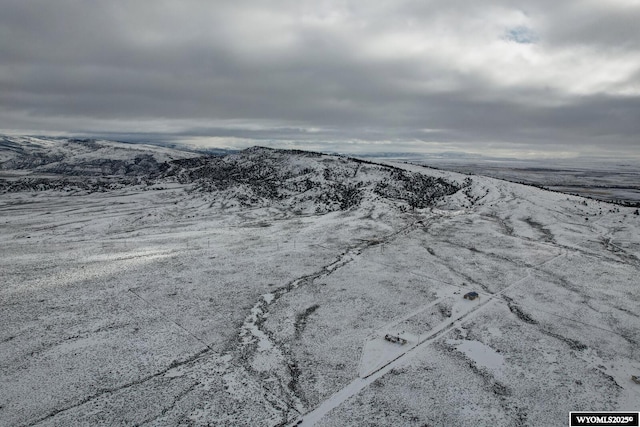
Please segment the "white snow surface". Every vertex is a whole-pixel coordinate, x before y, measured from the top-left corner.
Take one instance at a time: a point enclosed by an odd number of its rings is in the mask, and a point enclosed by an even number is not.
[[[54,190],[0,194],[0,426],[112,425],[217,425],[232,426],[321,425],[538,426],[565,425],[569,410],[640,410],[640,388],[630,377],[640,374],[640,218],[630,209],[474,175],[470,186],[444,199],[432,208],[410,209],[401,201],[368,199],[348,210],[316,214],[273,207],[225,207],[214,194],[193,192],[187,184],[170,183],[152,190],[136,185],[102,193],[68,195]],[[399,167],[462,184],[467,176],[398,163]],[[408,339],[404,346],[383,340],[387,332]],[[316,167],[315,159],[295,158],[296,167]],[[462,299],[472,289],[481,295],[474,301]],[[113,156],[125,155],[106,142]]]
[[[3,150],[1,160],[9,160],[21,151],[30,154],[45,154],[49,156],[59,156],[70,163],[91,160],[129,160],[140,154],[151,154],[159,161],[196,157],[198,154],[155,145],[126,143],[99,139],[97,140],[62,138],[53,140],[45,137],[3,137],[20,149],[18,150]]]

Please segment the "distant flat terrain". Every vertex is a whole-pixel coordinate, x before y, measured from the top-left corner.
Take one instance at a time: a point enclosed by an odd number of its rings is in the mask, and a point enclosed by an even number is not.
[[[545,166],[542,161],[535,165],[516,165],[505,162],[477,162],[473,163],[461,161],[456,162],[436,161],[421,161],[421,163],[444,169],[465,173],[484,175],[516,182],[536,185],[569,194],[575,194],[600,200],[634,204],[640,203],[640,166],[627,164],[623,165],[604,162],[596,165],[584,166],[580,165],[570,166],[555,165]]]

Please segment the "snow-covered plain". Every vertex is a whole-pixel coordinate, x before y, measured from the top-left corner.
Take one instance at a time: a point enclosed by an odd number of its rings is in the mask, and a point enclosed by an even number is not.
[[[570,410],[640,410],[640,387],[630,377],[640,374],[640,232],[640,218],[630,209],[479,176],[472,177],[405,164],[394,166],[454,183],[462,189],[425,207],[410,207],[407,201],[366,191],[387,169],[332,156],[309,157],[296,152],[267,152],[273,167],[320,177],[317,182],[360,180],[363,197],[354,205],[329,200],[322,209],[314,202],[312,185],[286,199],[251,202],[252,193],[244,186],[197,192],[193,183],[170,177],[100,192],[55,190],[0,193],[0,426],[106,425],[321,425],[538,426],[565,425]],[[384,341],[387,332],[408,339],[404,345]],[[266,154],[256,150],[236,155],[238,162]],[[166,151],[161,161],[190,157]],[[461,296],[474,289],[481,297],[470,302]]]
[[[611,201],[624,204],[640,206],[640,165],[632,159],[591,159],[587,158],[530,160],[497,159],[478,157],[453,159],[430,157],[424,158],[416,157],[408,159],[410,162],[457,172],[488,176],[514,182],[529,184],[564,193],[577,195],[598,200]]]

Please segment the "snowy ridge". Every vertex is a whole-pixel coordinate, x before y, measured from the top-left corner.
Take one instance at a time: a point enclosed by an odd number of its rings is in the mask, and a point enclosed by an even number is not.
[[[3,169],[7,169],[13,164],[5,165],[7,161],[23,158],[40,158],[44,160],[58,158],[68,163],[79,163],[94,160],[130,160],[140,155],[152,155],[160,162],[197,156],[193,153],[154,145],[124,143],[115,141],[88,139],[67,138],[19,137],[0,136],[0,144],[2,148]],[[22,167],[28,166],[25,161]],[[16,165],[21,163],[15,160]]]
[[[399,163],[379,164],[313,153],[256,148],[224,157],[177,155],[156,158],[146,171],[121,171],[109,177],[112,187],[78,189],[81,175],[48,172],[40,189],[27,185],[29,178],[17,174],[3,179],[13,186],[0,197],[0,273],[4,284],[0,291],[0,424],[5,425],[295,425],[452,425],[545,426],[565,422],[569,410],[638,410],[640,390],[630,377],[640,375],[639,330],[640,221],[634,210],[484,177],[464,175]],[[4,141],[1,159],[16,158],[16,146],[27,142]],[[60,149],[55,140],[40,142],[42,156],[49,158]],[[118,153],[118,161],[134,164],[140,152]],[[84,174],[85,160],[74,160],[66,165]],[[21,171],[44,176],[45,163]],[[407,344],[384,340],[386,334],[401,336]],[[468,291],[477,291],[479,300],[463,299]],[[61,191],[63,183],[75,191]],[[97,182],[108,177],[93,175]]]
[[[0,136],[0,171],[27,171],[32,175],[44,174],[70,176],[85,175],[96,176],[133,174],[138,175],[152,172],[156,165],[169,161],[197,156],[196,154],[162,147],[140,144],[131,144],[102,140],[62,138],[53,139],[33,137],[16,137]]]

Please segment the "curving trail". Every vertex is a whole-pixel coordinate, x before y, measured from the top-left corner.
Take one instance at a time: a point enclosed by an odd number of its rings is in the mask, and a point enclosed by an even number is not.
[[[286,423],[303,413],[305,406],[297,389],[295,363],[290,360],[282,343],[277,342],[263,327],[271,308],[283,297],[301,287],[312,285],[314,281],[327,277],[353,261],[369,248],[388,243],[399,236],[410,232],[419,226],[423,225],[422,221],[416,221],[398,230],[377,239],[368,240],[343,252],[334,261],[311,274],[300,277],[268,293],[261,295],[250,311],[238,333],[239,346],[226,356],[231,359],[224,377],[226,385],[232,389],[239,383],[253,392],[257,391],[263,394],[272,407],[274,423],[279,418]]]
[[[640,375],[640,322],[637,278],[640,274],[640,219],[627,210],[609,209],[601,203],[490,179],[433,171],[433,175],[471,184],[433,208],[413,210],[401,201],[364,200],[360,207],[330,215],[296,214],[274,208],[214,209],[209,202],[167,189],[153,193],[129,192],[61,198],[55,194],[13,195],[0,202],[0,216],[4,222],[2,310],[0,424],[9,426],[86,424],[159,425],[340,425],[368,424],[443,425],[442,419],[462,406],[456,396],[472,399],[482,424],[496,416],[496,425],[552,425],[549,419],[573,405],[586,408],[596,404],[622,410],[636,408],[640,393],[629,376]],[[504,368],[491,370],[482,364],[483,351],[498,353]],[[364,163],[347,171],[361,179],[377,171]],[[408,340],[405,346],[385,342],[383,335],[395,332]],[[481,300],[462,300],[462,292],[479,290]],[[452,423],[472,426],[463,410]]]
[[[467,191],[466,196],[469,202],[463,216],[484,218],[498,225],[505,238],[515,239],[547,249],[548,255],[547,259],[527,267],[524,275],[507,286],[495,292],[491,292],[480,283],[475,284],[484,289],[480,301],[436,325],[420,336],[404,336],[408,341],[406,347],[397,347],[388,351],[384,362],[377,361],[369,367],[365,366],[367,347],[365,343],[360,365],[360,375],[289,425],[312,426],[324,419],[326,415],[366,389],[373,383],[393,370],[404,366],[417,354],[443,336],[497,304],[506,305],[512,313],[526,323],[536,325],[541,333],[555,340],[564,342],[571,348],[582,352],[587,347],[579,341],[561,334],[531,318],[521,307],[522,302],[526,306],[530,301],[515,302],[509,295],[521,284],[548,275],[550,271],[561,269],[575,257],[594,258],[608,262],[622,262],[626,265],[638,266],[636,257],[614,243],[610,225],[601,225],[598,220],[587,224],[577,223],[573,224],[553,221],[566,221],[572,214],[568,208],[555,207],[550,209],[535,203],[535,199],[526,194],[517,194],[508,185],[487,185]],[[533,309],[539,314],[555,317],[585,327],[598,329],[615,335],[633,345],[628,335],[597,324],[592,324],[568,314],[562,315],[537,306]],[[445,297],[441,297],[422,307],[400,316],[379,329],[374,335],[384,346],[381,336],[402,322],[408,320],[443,301]],[[588,241],[582,241],[583,235],[566,229],[570,226],[589,231],[601,240],[604,247],[611,255],[603,258],[602,253],[591,249]],[[578,356],[599,369],[598,358],[587,352]],[[629,402],[639,394],[633,388],[623,387],[622,392]],[[553,279],[560,284],[567,282],[561,275]],[[456,287],[451,283],[443,283],[444,287]],[[577,288],[571,292],[581,294]],[[561,259],[558,267],[553,264]]]
[[[500,296],[510,289],[516,286],[529,277],[531,270],[541,267],[552,262],[562,256],[566,256],[566,251],[562,251],[548,260],[534,267],[528,269],[527,275],[514,283],[498,292],[488,295],[483,295],[479,302],[457,316],[435,326],[421,339],[409,347],[404,351],[373,371],[357,378],[334,394],[310,411],[306,413],[292,425],[313,426],[331,411],[393,369],[407,362],[408,358],[446,333],[460,326],[463,321],[474,316],[493,302],[498,302]],[[423,310],[439,302],[437,301],[421,309]],[[409,317],[418,313],[414,312]],[[384,329],[390,325],[386,325]]]

